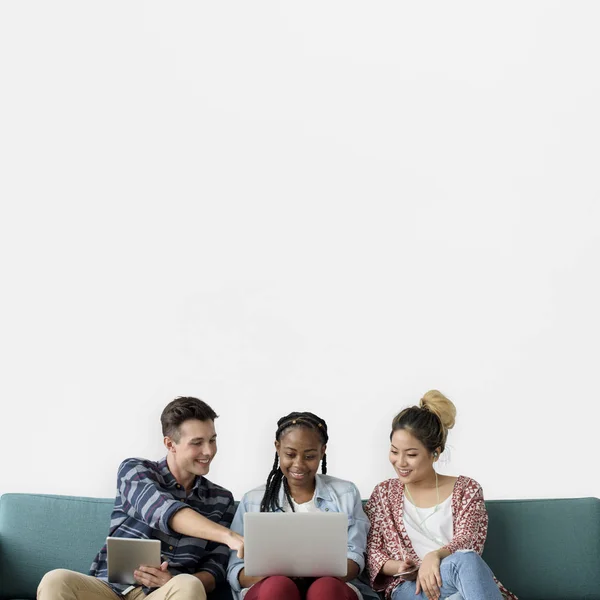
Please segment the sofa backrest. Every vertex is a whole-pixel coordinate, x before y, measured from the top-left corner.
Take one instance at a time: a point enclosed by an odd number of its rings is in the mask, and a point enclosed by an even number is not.
[[[483,557],[501,582],[522,600],[600,600],[600,500],[596,498],[576,498],[572,499],[505,500],[486,502],[489,518],[489,529]]]
[[[103,544],[108,532],[112,507],[115,500],[32,494],[5,494],[0,499],[0,598],[35,598],[37,586],[43,575],[50,570],[61,567],[87,573],[94,557]]]
[[[600,600],[600,500],[595,498],[576,499],[487,501],[489,528],[484,557],[498,578],[522,600]],[[65,568],[86,573],[94,557],[103,544],[107,534],[114,500],[65,496],[26,494],[5,494],[0,499],[0,600],[19,598],[33,600],[39,582],[45,573],[55,568]]]

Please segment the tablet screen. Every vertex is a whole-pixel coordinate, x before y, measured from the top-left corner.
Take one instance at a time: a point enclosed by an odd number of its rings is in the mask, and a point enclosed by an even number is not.
[[[160,540],[126,538],[112,537],[107,537],[108,582],[112,583],[131,584],[136,584],[133,573],[137,569],[142,565],[156,567],[160,567],[161,561],[161,544]]]

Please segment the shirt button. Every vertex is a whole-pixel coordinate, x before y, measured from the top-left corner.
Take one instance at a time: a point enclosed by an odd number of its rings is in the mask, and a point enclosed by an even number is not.
[[[176,487],[177,489],[181,489],[181,485],[179,484],[177,484]]]
[[[175,548],[173,546],[169,546],[169,550],[173,551],[172,550]]]

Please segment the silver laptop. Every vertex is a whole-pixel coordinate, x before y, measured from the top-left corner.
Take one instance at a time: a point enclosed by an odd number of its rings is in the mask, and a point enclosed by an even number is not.
[[[316,512],[308,513],[266,513],[253,512],[244,514],[244,562],[245,574],[251,576],[279,575],[305,577],[329,576],[344,577],[347,573],[348,516],[344,513]]]
[[[160,567],[161,561],[161,544],[160,540],[150,539],[142,539],[111,537],[106,537],[107,547],[108,581],[112,583],[137,584],[132,573],[142,565]]]

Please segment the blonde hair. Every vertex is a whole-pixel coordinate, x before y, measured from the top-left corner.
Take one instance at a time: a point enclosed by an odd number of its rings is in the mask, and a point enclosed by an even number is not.
[[[418,406],[414,406],[404,409],[393,419],[390,440],[395,430],[405,429],[409,431],[432,453],[439,448],[440,453],[444,451],[449,430],[455,425],[456,407],[447,397],[437,390],[431,390],[423,395]]]
[[[451,429],[455,425],[456,413],[456,407],[451,401],[438,390],[430,390],[425,393],[419,402],[419,407],[430,411],[436,415],[440,420],[443,427],[447,430]]]

